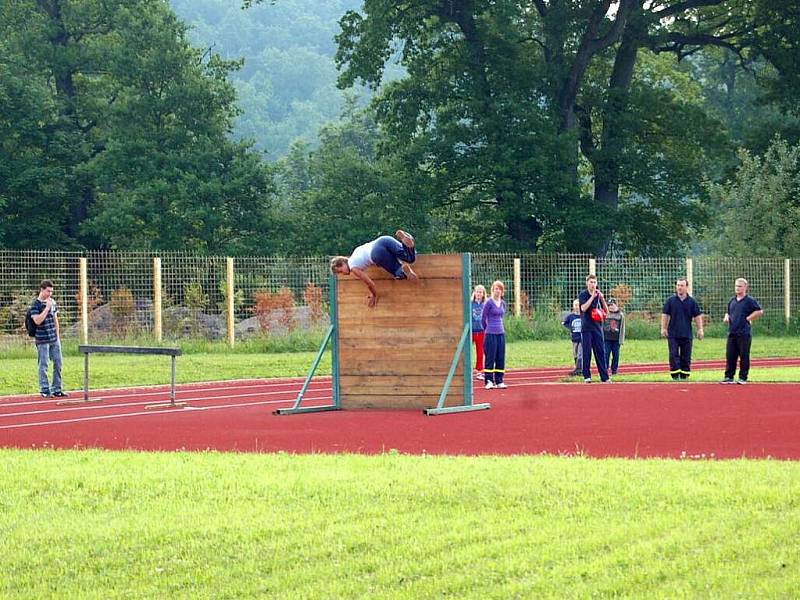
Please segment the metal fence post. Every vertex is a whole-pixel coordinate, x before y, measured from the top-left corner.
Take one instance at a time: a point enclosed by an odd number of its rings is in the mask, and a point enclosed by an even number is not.
[[[693,258],[686,258],[686,275],[688,291],[688,295],[693,295]]]
[[[84,256],[79,259],[79,280],[81,303],[81,330],[82,340],[84,344],[88,344],[88,275],[87,260]]]
[[[519,317],[521,313],[521,258],[513,258],[513,276],[514,298],[514,316]]]
[[[787,258],[784,262],[784,303],[785,321],[788,326],[791,318],[791,260]]]
[[[228,342],[230,347],[233,348],[235,343],[235,334],[234,295],[234,259],[231,257],[227,257],[227,296],[226,300],[227,306],[227,322]]]
[[[153,257],[153,292],[154,296],[153,300],[154,322],[154,335],[157,342],[162,342],[163,338],[162,303],[162,282],[161,257]]]
[[[596,259],[594,258],[589,258],[588,260],[588,264],[589,274],[591,275],[595,275],[596,277]]]

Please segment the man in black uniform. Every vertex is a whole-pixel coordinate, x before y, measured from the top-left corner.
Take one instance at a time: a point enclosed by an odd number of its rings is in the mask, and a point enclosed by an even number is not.
[[[698,339],[703,339],[704,335],[702,315],[699,307],[693,297],[688,294],[688,279],[681,278],[676,281],[676,294],[667,299],[663,306],[661,320],[661,336],[668,338],[670,373],[673,380],[688,379],[690,375],[691,365],[691,356],[693,339],[692,320],[697,324],[697,331]]]
[[[578,297],[581,313],[582,372],[585,383],[591,383],[591,357],[593,352],[599,376],[602,382],[609,382],[610,378],[607,370],[602,323],[608,311],[608,306],[602,293],[597,287],[597,277],[593,274],[586,276],[586,289],[581,292]]]
[[[746,279],[738,278],[735,282],[735,295],[728,303],[727,311],[723,321],[729,325],[729,331],[726,350],[726,370],[722,384],[734,384],[734,377],[736,371],[737,359],[740,359],[739,376],[735,383],[746,384],[750,367],[751,323],[761,317],[764,313],[757,301],[747,294],[749,285]]]

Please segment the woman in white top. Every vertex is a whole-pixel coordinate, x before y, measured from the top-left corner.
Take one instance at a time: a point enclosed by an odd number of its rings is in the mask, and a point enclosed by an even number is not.
[[[376,265],[381,267],[391,274],[395,279],[408,279],[416,281],[417,276],[409,265],[416,260],[414,237],[404,231],[398,230],[394,237],[388,236],[382,236],[372,241],[357,247],[349,257],[338,256],[331,259],[330,267],[333,274],[351,274],[362,280],[370,291],[368,306],[373,307],[377,304],[378,296],[377,289],[372,279],[366,274],[366,270],[369,266]]]

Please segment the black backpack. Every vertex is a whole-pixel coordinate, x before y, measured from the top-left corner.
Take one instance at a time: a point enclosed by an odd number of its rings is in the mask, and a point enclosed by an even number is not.
[[[38,327],[34,321],[32,314],[32,307],[29,307],[25,314],[25,328],[27,332],[30,337],[35,337]]]

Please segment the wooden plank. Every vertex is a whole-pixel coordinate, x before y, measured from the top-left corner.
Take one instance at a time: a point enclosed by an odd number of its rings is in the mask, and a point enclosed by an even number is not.
[[[412,268],[418,275],[421,279],[430,278],[457,278],[460,280],[462,276],[462,258],[460,254],[435,255],[427,254],[418,254],[415,263],[412,264]],[[381,268],[376,266],[372,266],[367,269],[367,274],[374,280],[380,280],[393,279],[393,275]],[[339,279],[352,277],[348,275],[339,275]]]
[[[376,395],[366,395],[368,396],[341,394],[341,404],[344,409],[423,409],[437,406],[439,398],[438,394],[434,395],[388,395],[384,396]],[[444,406],[458,406],[464,404],[463,396],[449,393]]]
[[[382,330],[391,330],[393,331],[405,328],[412,330],[419,328],[424,328],[427,332],[437,327],[448,328],[457,328],[460,336],[464,326],[463,319],[460,315],[453,315],[441,317],[415,317],[413,321],[413,327],[404,326],[404,324],[388,316],[380,318],[363,317],[355,314],[343,315],[340,314],[338,321],[339,325],[339,335],[347,334],[349,330],[358,327],[373,328],[377,331]]]
[[[376,357],[379,351],[374,348],[341,348],[339,354],[340,372],[346,371],[350,373],[357,372],[356,368],[349,365],[355,364],[363,368],[369,368],[371,373],[404,374],[415,374],[419,368],[427,368],[426,373],[448,371],[453,361],[453,357],[441,352],[422,358],[417,348],[398,348],[391,357]]]
[[[427,319],[431,318],[446,319],[445,323],[451,326],[453,322],[463,323],[461,304],[453,302],[448,303],[428,301],[418,303],[412,309],[379,301],[378,306],[371,308],[367,307],[365,298],[364,303],[359,303],[357,310],[353,310],[353,306],[339,305],[340,326],[344,322],[355,320],[359,324],[372,325],[388,320],[392,321],[394,327],[402,327],[404,324],[418,326],[418,319]]]
[[[377,347],[356,348],[344,347],[340,345],[340,364],[344,366],[351,363],[383,364],[390,365],[394,363],[403,364],[407,363],[411,366],[424,364],[429,365],[440,365],[449,369],[456,348],[447,346],[437,347],[430,351],[425,350],[412,346],[398,346],[386,352]]]
[[[457,343],[462,333],[463,325],[460,320],[457,327],[450,325],[442,325],[440,319],[435,319],[423,327],[424,333],[422,333],[415,327],[400,326],[396,323],[366,324],[360,321],[348,321],[346,328],[340,321],[339,338],[345,337],[351,340],[392,339],[417,339],[422,340],[429,339],[434,340],[455,339]]]
[[[460,297],[463,289],[461,277],[457,278],[444,278],[422,279],[417,283],[404,280],[376,280],[376,286],[380,289],[395,289],[412,293],[418,293],[423,292],[427,294],[432,294],[450,292],[455,289]],[[366,283],[350,275],[347,279],[341,279],[338,283],[337,288],[340,293],[354,293],[367,291]]]
[[[404,363],[397,363],[390,365],[378,365],[370,363],[356,364],[356,366],[340,370],[340,376],[351,375],[367,375],[371,376],[380,375],[385,375],[393,377],[410,377],[414,375],[423,375],[433,377],[446,377],[450,369],[450,365],[440,365],[420,364],[417,362],[406,362]],[[456,377],[461,377],[464,372],[460,365],[456,370]]]
[[[384,285],[376,284],[378,296],[378,307],[389,306],[393,311],[402,310],[406,311],[415,310],[422,304],[444,303],[455,306],[462,301],[462,290],[460,286],[443,286],[429,291],[422,286],[412,289],[398,284]],[[340,310],[344,306],[352,306],[357,309],[366,309],[369,295],[368,289],[364,284],[339,290],[337,300]]]
[[[340,393],[355,396],[400,396],[411,393],[424,396],[441,394],[444,387],[444,378],[440,381],[436,382],[430,381],[412,386],[403,382],[406,377],[400,378],[395,377],[386,379],[387,383],[374,383],[354,385],[345,385],[343,382],[340,388]],[[453,393],[463,394],[464,390],[463,379],[460,387],[456,387],[454,381],[449,390]],[[390,381],[394,378],[394,384]]]
[[[376,384],[385,385],[398,383],[398,378],[392,375],[374,375],[370,376],[352,375],[344,375],[339,379],[343,385],[357,385],[360,381],[364,381],[370,384]],[[439,386],[439,392],[446,379],[446,373],[439,375],[425,375],[415,374],[404,377],[402,383],[406,384],[411,387],[422,385],[432,382]],[[463,387],[463,378],[454,378],[451,386]]]
[[[348,336],[351,328],[361,326],[373,328],[377,337],[383,338],[389,333],[405,329],[412,331],[428,333],[435,331],[440,328],[445,328],[460,336],[465,326],[461,317],[457,315],[434,317],[422,317],[398,321],[396,318],[388,317],[377,319],[359,319],[351,317],[339,319],[339,336]],[[352,337],[363,337],[362,333]]]
[[[382,377],[374,381],[369,377],[348,377],[341,380],[340,393],[351,395],[371,395],[378,396],[401,395],[439,395],[444,387],[445,377],[438,380],[429,379],[424,382],[412,385],[406,382],[407,378]],[[463,394],[463,379],[457,385],[456,381],[452,381],[450,392]]]
[[[371,353],[376,356],[386,356],[390,358],[396,350],[408,348],[417,350],[418,355],[424,355],[430,352],[443,353],[453,353],[459,341],[456,337],[448,338],[420,338],[416,339],[410,338],[392,338],[388,337],[384,339],[378,338],[367,339],[359,338],[343,338],[339,340],[339,349],[360,350]]]
[[[403,281],[375,281],[375,287],[378,291],[378,304],[382,300],[403,306],[407,306],[416,299],[426,301],[430,300],[443,301],[460,301],[463,289],[460,279],[435,279],[414,284]],[[360,280],[350,280],[337,286],[338,294],[337,299],[338,303],[353,304],[360,304],[362,299],[369,295],[369,290],[364,282]]]

